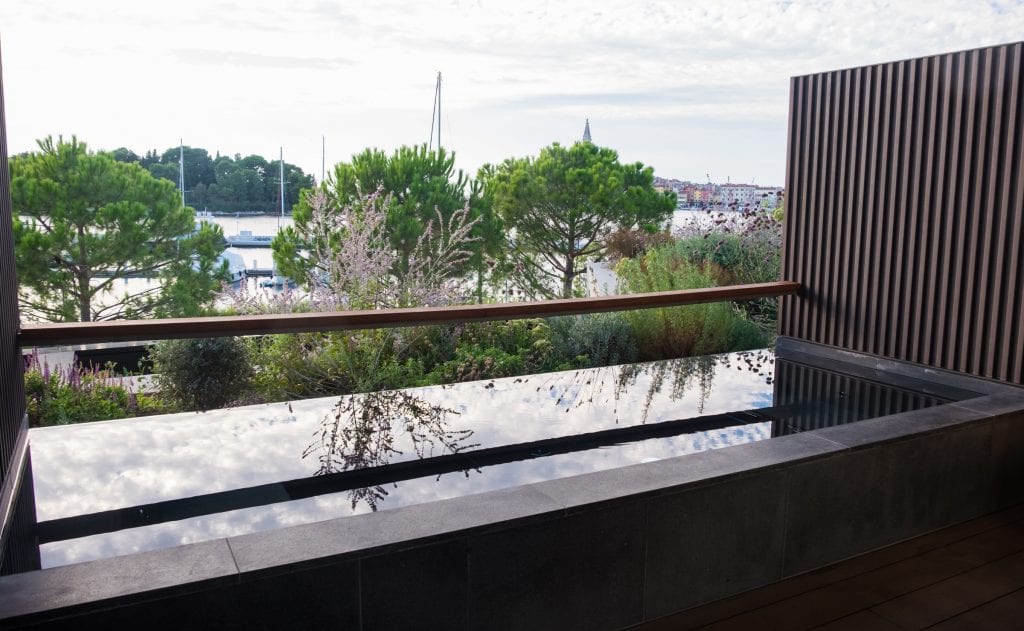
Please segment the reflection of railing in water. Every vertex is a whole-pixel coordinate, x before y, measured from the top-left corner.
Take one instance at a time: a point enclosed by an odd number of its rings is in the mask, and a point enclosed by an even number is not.
[[[772,437],[813,430],[948,403],[949,399],[903,389],[785,360],[778,359],[775,366],[777,375],[774,385],[774,401],[776,406],[783,407],[791,406],[793,414],[772,421]]]

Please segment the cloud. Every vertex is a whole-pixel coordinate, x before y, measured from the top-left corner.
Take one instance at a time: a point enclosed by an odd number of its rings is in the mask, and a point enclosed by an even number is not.
[[[247,66],[261,68],[297,69],[314,70],[329,70],[351,65],[354,61],[341,57],[300,57],[273,55],[269,55],[239,51],[228,51],[208,49],[177,49],[172,52],[173,56],[182,62],[203,65],[214,65]]]
[[[98,145],[144,147],[185,133],[196,144],[246,153],[279,146],[295,147],[297,164],[319,172],[321,133],[341,158],[372,145],[390,147],[423,140],[436,70],[444,72],[446,114],[462,167],[470,168],[545,145],[585,116],[624,122],[617,148],[650,163],[656,155],[662,174],[701,178],[707,169],[756,173],[760,179],[781,181],[785,156],[784,130],[789,77],[1020,40],[1024,29],[1024,2],[996,0],[830,0],[769,2],[734,0],[698,3],[658,0],[614,4],[575,0],[477,0],[423,3],[383,0],[363,5],[317,0],[297,0],[287,6],[263,0],[180,0],[173,11],[127,0],[95,0],[85,12],[55,0],[2,0],[0,22],[4,27],[4,76],[8,99],[9,146],[13,152],[34,148],[34,139],[55,129],[71,129]],[[719,129],[715,146],[680,143],[683,123],[699,118],[735,124]],[[260,72],[273,76],[280,89],[262,93],[258,137],[251,117],[244,114]],[[168,84],[188,85],[208,97],[201,108],[190,109],[163,97]],[[754,137],[765,140],[747,158],[731,148]],[[109,101],[147,103],[110,117]],[[66,95],[100,90],[104,99],[77,99],[70,108]],[[640,133],[658,123],[661,133]],[[270,110],[289,114],[267,119]]]

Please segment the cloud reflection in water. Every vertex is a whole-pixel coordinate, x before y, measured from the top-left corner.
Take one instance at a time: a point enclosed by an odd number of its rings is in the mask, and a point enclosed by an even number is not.
[[[232,409],[30,430],[39,520],[45,520],[303,477],[347,467],[359,468],[358,457],[333,450],[318,437],[345,429],[343,422],[354,414],[376,424],[380,417],[362,415],[354,397],[332,397]],[[372,465],[474,448],[511,444],[632,425],[770,406],[773,388],[765,381],[774,369],[771,350],[623,366],[582,370],[413,389],[375,401],[379,411],[401,425],[365,464]],[[136,552],[447,498],[666,458],[768,438],[772,430],[767,422],[677,436],[666,437],[485,467],[466,474],[459,472],[408,480],[388,486],[387,494],[343,492],[46,544],[41,549],[44,567]],[[411,423],[412,405],[435,413],[433,418]]]

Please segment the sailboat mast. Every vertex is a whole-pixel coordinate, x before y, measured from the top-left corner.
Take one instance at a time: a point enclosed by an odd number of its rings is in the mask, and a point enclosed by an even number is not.
[[[432,108],[432,112],[431,127],[428,145],[428,150],[432,150],[433,146],[434,132],[435,121],[437,125],[437,137],[439,150],[441,146],[441,73],[442,72],[438,71],[435,88],[434,101]]]
[[[284,216],[284,208],[285,204],[284,199],[284,172],[283,151],[283,147],[281,147],[279,156],[280,170],[280,174],[279,178],[280,182],[280,216],[278,220],[278,226],[280,230],[281,217],[282,219]]]
[[[185,205],[184,171],[183,140],[184,139],[180,139],[179,156],[179,186],[182,204],[183,208]]]

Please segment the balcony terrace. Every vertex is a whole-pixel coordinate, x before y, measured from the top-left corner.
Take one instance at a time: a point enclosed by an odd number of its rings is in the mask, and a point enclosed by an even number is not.
[[[906,628],[1016,619],[1020,584],[1019,508],[1024,499],[1024,230],[1024,43],[793,78],[792,83],[782,281],[769,284],[564,301],[388,311],[21,326],[17,312],[5,154],[0,167],[0,543],[3,549],[0,620],[8,628],[101,625],[109,627],[474,628],[792,628]],[[24,412],[21,348],[73,343],[391,327],[641,309],[769,296],[782,297],[772,380],[744,382],[752,397],[653,398],[626,393],[614,414],[600,404],[578,424],[522,415],[537,404],[516,381],[461,384],[460,401],[483,405],[469,448],[315,475],[275,468],[303,445],[277,433],[240,447],[255,456],[230,479],[203,474],[218,463],[195,433],[150,464],[204,483],[181,489],[84,495],[76,508],[55,508],[75,490],[74,470],[98,473],[105,454],[73,446],[111,443],[110,461],[132,452],[137,435],[118,438],[117,423],[157,435],[183,420],[159,418],[29,431]],[[644,450],[645,440],[710,438],[709,432],[752,426],[713,449]],[[265,430],[273,416],[263,408],[241,408],[202,419],[229,433],[246,418]],[[346,494],[397,482],[396,499],[378,512],[359,510]],[[314,434],[330,402],[301,402],[295,436]],[[492,476],[490,472],[544,467],[554,457],[572,465],[558,475]],[[437,493],[442,476],[497,482]],[[959,587],[977,596],[941,611],[931,605]],[[545,375],[553,391],[569,391],[556,381],[598,378],[588,373]],[[1006,579],[986,592],[968,579],[987,573]],[[320,509],[299,520],[298,501]],[[227,513],[246,515],[242,529],[230,525]],[[588,465],[587,450],[601,450],[600,466]],[[274,440],[289,456],[270,456]],[[425,401],[448,393],[418,391]]]

